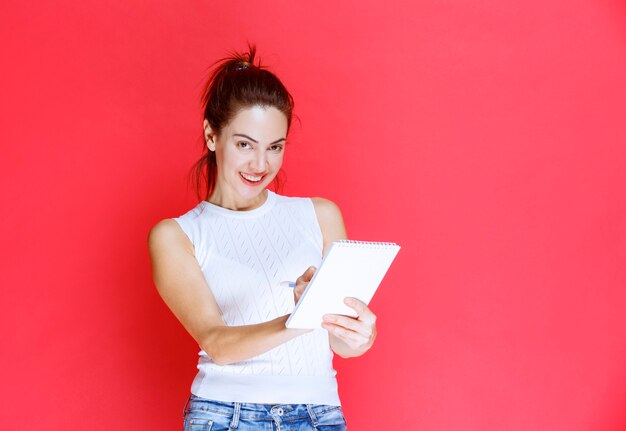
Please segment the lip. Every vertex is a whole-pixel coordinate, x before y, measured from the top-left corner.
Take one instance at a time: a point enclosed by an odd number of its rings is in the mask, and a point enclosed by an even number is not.
[[[244,183],[248,185],[255,186],[263,183],[264,177],[265,179],[266,174],[261,175],[255,174],[249,174],[244,172],[240,172],[240,177]],[[260,180],[255,182],[253,181],[247,180],[242,174],[248,175],[251,176],[260,176],[261,178]]]

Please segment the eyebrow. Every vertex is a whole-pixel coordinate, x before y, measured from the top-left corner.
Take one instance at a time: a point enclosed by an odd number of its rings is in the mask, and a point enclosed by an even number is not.
[[[233,134],[234,138],[236,136],[245,138],[250,140],[258,144],[258,141],[244,134],[240,134],[236,133],[238,134]],[[272,145],[278,143],[282,141],[285,141],[285,138],[281,138],[267,145]]]

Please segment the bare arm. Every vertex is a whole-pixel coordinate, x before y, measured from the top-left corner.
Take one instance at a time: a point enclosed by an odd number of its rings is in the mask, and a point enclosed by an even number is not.
[[[365,304],[354,298],[349,298],[345,304],[357,311],[358,318],[333,314],[327,316],[322,326],[328,330],[331,348],[338,355],[345,358],[359,356],[366,352],[373,344],[376,334],[376,316]],[[328,247],[333,241],[347,239],[346,231],[340,210],[337,205],[328,200],[320,198],[313,198],[316,213],[323,236],[323,253],[325,253]]]
[[[148,240],[154,282],[159,293],[166,304],[188,332],[215,363],[223,365],[248,359],[263,353],[310,330],[285,328],[285,323],[289,315],[282,316],[272,320],[258,324],[241,326],[226,326],[222,318],[216,301],[207,283],[195,257],[193,245],[175,220],[165,219],[156,224],[149,233]]]

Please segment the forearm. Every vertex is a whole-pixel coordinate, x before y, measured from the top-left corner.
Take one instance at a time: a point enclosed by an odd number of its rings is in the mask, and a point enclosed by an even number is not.
[[[289,329],[284,326],[289,316],[285,315],[269,321],[257,324],[238,326],[216,326],[210,329],[201,344],[202,348],[213,361],[220,365],[224,365],[249,359],[266,352],[310,330]]]

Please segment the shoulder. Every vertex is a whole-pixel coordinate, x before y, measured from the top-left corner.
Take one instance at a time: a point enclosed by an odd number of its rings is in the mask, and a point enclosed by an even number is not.
[[[312,204],[319,221],[331,221],[341,217],[341,212],[338,205],[330,200],[320,197],[287,196],[281,195],[275,193],[275,198],[281,205],[294,207],[295,208],[310,210],[311,204]]]
[[[278,200],[283,204],[288,205],[292,205],[298,208],[302,209],[306,208],[310,209],[311,204],[312,204],[317,220],[321,228],[323,233],[327,227],[333,228],[338,227],[343,228],[343,220],[341,211],[338,205],[331,200],[320,197],[303,197],[285,196],[276,194]]]
[[[169,218],[160,221],[153,226],[149,232],[148,237],[148,245],[151,250],[158,250],[178,245],[188,249],[193,249],[191,242],[176,220]]]
[[[312,197],[311,200],[313,204],[315,211],[320,222],[324,221],[333,223],[332,222],[342,218],[341,210],[337,204],[330,200],[324,198],[318,197]]]
[[[179,233],[183,233],[178,223],[173,218],[167,218],[169,219],[164,219],[155,224],[151,229],[149,233],[148,238],[153,240],[160,239],[173,238],[177,237]]]
[[[347,236],[342,215],[339,206],[330,200],[318,197],[311,198],[322,234],[324,243],[324,249],[326,249],[327,245],[334,241],[342,239],[347,239]]]

